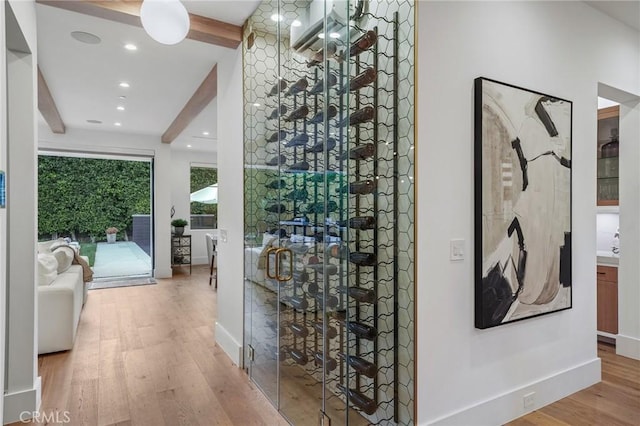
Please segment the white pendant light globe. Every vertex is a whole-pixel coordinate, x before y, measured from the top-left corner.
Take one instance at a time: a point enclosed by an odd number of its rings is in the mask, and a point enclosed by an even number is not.
[[[140,16],[143,27],[150,37],[161,44],[172,45],[177,44],[185,38],[190,28],[190,21],[188,13],[183,4],[178,0],[144,0],[141,5]]]

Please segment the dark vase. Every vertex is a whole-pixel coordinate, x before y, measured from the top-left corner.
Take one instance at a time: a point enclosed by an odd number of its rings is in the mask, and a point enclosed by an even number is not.
[[[175,231],[175,235],[178,236],[182,236],[184,233],[184,226],[178,226],[174,227]]]

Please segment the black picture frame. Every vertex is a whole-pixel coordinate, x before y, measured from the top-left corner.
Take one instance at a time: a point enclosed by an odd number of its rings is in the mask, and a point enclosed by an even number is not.
[[[479,76],[474,82],[474,217],[475,249],[474,265],[475,287],[475,328],[485,329],[572,308],[571,256],[572,208],[572,102],[561,98]]]

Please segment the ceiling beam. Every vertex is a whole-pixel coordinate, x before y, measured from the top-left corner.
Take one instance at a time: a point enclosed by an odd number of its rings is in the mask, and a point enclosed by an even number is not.
[[[142,2],[138,0],[116,0],[106,1],[84,0],[36,0],[37,3],[55,7],[88,15],[126,24],[142,27],[140,19],[140,7]],[[242,27],[198,15],[189,14],[191,26],[186,38],[232,49],[238,48],[242,40]]]
[[[46,82],[39,67],[37,68],[38,80],[38,108],[45,120],[47,122],[53,133],[64,134],[66,130],[64,122],[62,120],[53,98]]]
[[[166,131],[161,137],[162,143],[171,143],[202,111],[217,95],[217,65],[215,65],[207,76]]]

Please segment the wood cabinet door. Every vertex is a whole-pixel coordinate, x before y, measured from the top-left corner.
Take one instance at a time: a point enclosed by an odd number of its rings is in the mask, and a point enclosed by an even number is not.
[[[598,280],[597,283],[597,330],[613,334],[618,334],[618,295],[617,282]]]

